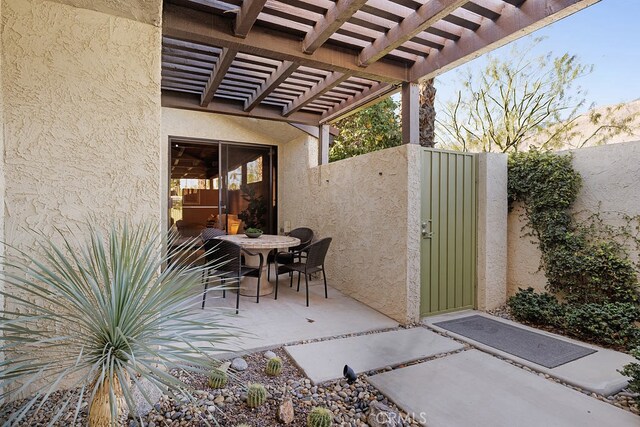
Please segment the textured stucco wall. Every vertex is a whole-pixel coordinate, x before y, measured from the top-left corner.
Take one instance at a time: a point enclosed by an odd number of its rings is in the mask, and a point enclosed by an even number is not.
[[[403,323],[417,320],[419,316],[419,147],[401,146],[364,155],[317,167],[317,141],[313,138],[303,137],[292,141],[282,147],[283,158],[287,160],[288,170],[281,170],[282,191],[279,220],[281,226],[288,220],[292,227],[308,226],[317,231],[318,237],[333,237],[326,265],[329,283],[354,298]]]
[[[158,190],[160,163],[160,69],[161,31],[159,27],[86,9],[81,9],[60,3],[38,0],[2,0],[0,7],[1,22],[0,31],[0,112],[2,129],[0,169],[4,177],[4,187],[0,178],[0,196],[3,200],[0,233],[4,226],[6,242],[28,252],[35,251],[34,235],[24,229],[31,228],[55,237],[54,228],[72,228],[91,219],[96,226],[106,228],[115,218],[160,221],[160,196]],[[148,0],[147,5],[161,6],[161,0]]]
[[[507,155],[499,153],[479,153],[478,156],[477,229],[477,305],[479,310],[490,310],[502,306],[506,301],[507,277],[507,174]]]
[[[83,222],[91,214],[101,227],[117,216],[160,221],[160,199],[158,188],[160,157],[160,28],[131,20],[51,2],[35,0],[4,0],[2,7],[2,62],[5,120],[6,226],[8,241],[29,247],[31,241],[18,227],[31,227],[50,233],[53,226],[64,227]]]
[[[120,17],[132,19],[141,22],[158,26],[161,21],[162,0],[50,0],[79,8],[92,10]]]
[[[640,215],[640,160],[640,141],[624,143],[572,150],[574,167],[583,177],[583,186],[574,207],[574,212],[578,218],[585,218],[599,210],[605,222],[614,226],[623,224],[619,214]],[[508,249],[509,253],[508,284],[509,295],[514,294],[519,287],[525,288],[531,286],[540,291],[544,290],[546,279],[543,272],[539,271],[540,253],[532,237],[526,236],[526,220],[520,207],[509,214],[508,229]],[[638,260],[639,253],[631,253],[633,259]]]

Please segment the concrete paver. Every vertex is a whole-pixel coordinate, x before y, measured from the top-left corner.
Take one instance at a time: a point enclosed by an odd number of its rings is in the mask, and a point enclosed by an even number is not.
[[[490,355],[474,349],[372,376],[368,380],[406,412],[415,414],[417,420],[430,427],[541,427],[568,427],[572,426],[589,427],[615,426],[622,427],[640,426],[640,417],[530,372],[504,362]]]
[[[627,354],[603,348],[530,327],[478,311],[465,311],[424,318],[423,323],[436,330],[468,343],[482,350],[511,360],[540,372],[548,374],[567,383],[595,393],[607,396],[618,392],[628,385],[628,379],[618,372],[625,364],[635,361],[633,357]],[[516,326],[521,328],[585,347],[595,349],[597,352],[553,368],[548,368],[489,346],[466,337],[441,328],[434,324],[443,321],[464,317],[471,315],[481,315],[497,321]]]
[[[320,383],[342,377],[343,368],[346,363],[357,373],[393,366],[428,357],[461,349],[463,345],[426,329],[422,327],[398,330],[306,344],[285,347],[285,349],[314,384]]]

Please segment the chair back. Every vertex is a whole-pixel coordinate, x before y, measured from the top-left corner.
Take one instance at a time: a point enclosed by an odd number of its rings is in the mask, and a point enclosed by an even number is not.
[[[306,263],[308,267],[318,267],[324,265],[325,258],[329,248],[332,238],[328,237],[319,240],[315,242],[308,246],[308,251]]]
[[[209,239],[204,242],[204,246],[206,251],[205,255],[207,263],[215,264],[216,270],[221,271],[238,273],[240,271],[241,263],[241,247],[238,245],[232,242],[220,239]]]
[[[302,242],[298,245],[289,249],[292,251],[296,251],[304,248],[312,242],[314,236],[314,232],[309,228],[302,227],[291,230],[288,235],[291,237],[298,238]]]

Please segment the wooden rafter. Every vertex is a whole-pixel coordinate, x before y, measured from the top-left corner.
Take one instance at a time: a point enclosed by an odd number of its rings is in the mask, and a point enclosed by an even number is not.
[[[245,38],[253,26],[257,18],[264,6],[267,0],[244,0],[235,20],[234,27],[234,34],[239,37]]]
[[[207,106],[211,101],[215,93],[230,67],[238,51],[224,47],[216,64],[212,69],[211,74],[201,97],[201,106]]]
[[[432,53],[424,59],[416,63],[411,69],[409,81],[416,81],[422,78],[430,78],[436,75],[449,70],[482,54],[504,45],[533,31],[598,2],[600,0],[541,0],[533,1],[529,0],[523,3],[519,8],[510,6],[503,11],[497,20],[487,22],[476,31],[465,30],[457,42],[448,42],[441,51]]]
[[[379,37],[369,45],[362,50],[358,58],[360,66],[368,66],[370,65],[426,29],[442,19],[464,4],[469,0],[431,0],[422,6],[384,34]]]
[[[303,41],[302,48],[305,53],[311,54],[328,39],[348,20],[368,1],[366,0],[338,0],[335,5],[329,8],[325,15],[317,22],[312,31],[308,32]]]
[[[292,122],[311,125],[315,126],[319,125],[319,115],[317,114],[300,111],[292,114],[288,117],[282,116],[282,108],[260,104],[251,111],[244,111],[244,105],[233,100],[220,98],[216,98],[206,106],[201,105],[197,96],[188,93],[184,93],[168,90],[162,91],[161,101],[161,105],[165,107],[232,115],[233,116],[260,118],[277,121]]]
[[[283,61],[281,65],[277,68],[269,78],[262,83],[245,103],[244,108],[245,111],[250,111],[258,105],[259,105],[261,101],[272,93],[272,91],[288,78],[298,67],[298,65],[289,61]]]
[[[348,79],[350,76],[339,72],[334,72],[318,83],[308,91],[300,96],[283,109],[283,116],[289,116],[317,98],[324,94]]]
[[[258,26],[254,27],[244,39],[236,37],[226,30],[229,26],[229,19],[209,13],[191,9],[171,4],[166,4],[163,11],[163,32],[164,36],[180,40],[187,40],[200,44],[231,48],[239,51],[282,61],[286,60],[304,66],[349,74],[373,80],[395,83],[399,83],[406,80],[408,69],[405,64],[397,63],[390,61],[379,61],[364,69],[357,64],[357,57],[351,52],[344,49],[323,45],[316,49],[313,54],[306,54],[301,50],[300,41],[279,32]]]
[[[320,123],[330,122],[340,118],[346,117],[347,113],[355,112],[368,105],[377,101],[381,97],[397,90],[395,86],[385,83],[378,83],[373,86],[363,91],[359,94],[346,99],[329,110],[320,118]]]

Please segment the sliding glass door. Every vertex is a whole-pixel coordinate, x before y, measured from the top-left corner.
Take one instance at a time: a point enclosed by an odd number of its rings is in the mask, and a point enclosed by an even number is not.
[[[277,200],[275,179],[277,175],[276,147],[267,146],[184,139],[171,139],[170,180],[170,215],[171,221],[185,237],[199,235],[205,228],[213,228],[225,231],[228,234],[238,234],[251,227],[262,229],[265,233],[276,234]]]

